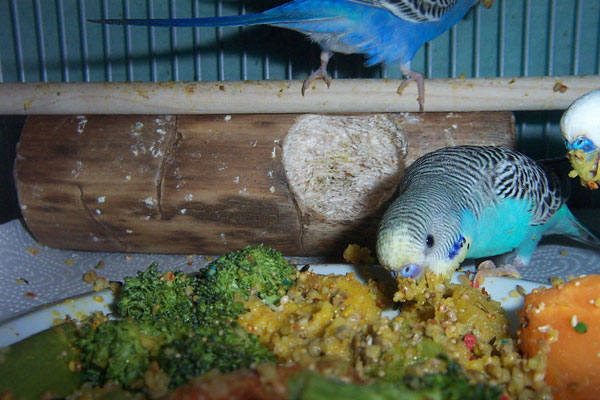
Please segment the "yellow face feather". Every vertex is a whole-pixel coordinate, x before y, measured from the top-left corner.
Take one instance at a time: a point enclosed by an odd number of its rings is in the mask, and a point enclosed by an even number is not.
[[[471,243],[471,238],[465,238],[466,242],[459,252],[452,260],[447,257],[439,258],[432,254],[426,254],[425,246],[416,239],[412,237],[407,228],[403,226],[399,226],[394,229],[390,229],[380,232],[377,243],[377,254],[379,262],[381,265],[392,271],[399,272],[406,266],[412,264],[418,265],[424,270],[428,270],[438,274],[449,274],[456,270],[460,264],[465,259]]]

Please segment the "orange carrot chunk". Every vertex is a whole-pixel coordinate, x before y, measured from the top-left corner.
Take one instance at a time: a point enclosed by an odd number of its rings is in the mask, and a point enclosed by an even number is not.
[[[521,316],[520,339],[520,348],[527,357],[532,357],[540,351],[549,351],[545,379],[546,383],[553,387],[555,400],[568,399],[575,400],[600,398],[600,275],[589,275],[549,289],[532,292],[526,296]]]

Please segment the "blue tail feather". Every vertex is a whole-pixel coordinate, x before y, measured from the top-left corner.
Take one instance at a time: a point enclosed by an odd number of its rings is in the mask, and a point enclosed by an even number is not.
[[[284,24],[305,21],[329,19],[322,16],[318,17],[310,17],[303,13],[298,13],[294,14],[280,10],[281,6],[276,8],[259,13],[243,15],[197,18],[157,19],[90,19],[89,22],[106,24],[123,25],[149,26],[168,27],[209,27],[232,26],[240,26],[270,24]]]
[[[557,218],[556,222],[553,227],[548,233],[551,234],[555,233],[564,235],[569,237],[572,239],[596,248],[600,248],[600,239],[580,223],[567,207],[566,204],[562,206],[553,218]]]

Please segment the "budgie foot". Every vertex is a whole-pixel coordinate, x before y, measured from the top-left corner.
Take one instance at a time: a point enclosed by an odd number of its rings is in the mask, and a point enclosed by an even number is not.
[[[314,80],[319,78],[324,80],[329,89],[331,83],[331,79],[327,72],[327,68],[328,62],[331,57],[333,53],[329,51],[322,51],[320,56],[321,62],[320,67],[311,74],[303,83],[301,91],[302,95],[304,96],[306,89],[311,85]]]
[[[398,94],[401,95],[405,87],[413,80],[417,85],[418,92],[418,96],[417,100],[419,104],[419,112],[423,112],[424,110],[425,93],[424,92],[424,77],[421,73],[408,69],[401,67],[401,71],[407,78],[402,82],[397,91]]]
[[[486,260],[479,264],[478,268],[473,280],[473,286],[478,287],[482,284],[486,277],[496,277],[500,276],[516,278],[522,278],[522,276],[519,272],[516,265],[510,264],[505,264],[498,268],[495,263],[490,260]]]

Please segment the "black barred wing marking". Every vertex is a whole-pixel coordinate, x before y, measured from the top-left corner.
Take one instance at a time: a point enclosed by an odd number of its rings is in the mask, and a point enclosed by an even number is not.
[[[566,201],[568,193],[556,175],[548,169],[528,157],[509,148],[500,146],[473,146],[465,145],[444,148],[422,156],[407,168],[401,182],[399,194],[411,196],[428,205],[433,198],[440,204],[452,203],[460,210],[471,210],[478,218],[489,204],[508,198],[521,199],[527,202],[532,217],[530,223],[534,225],[545,224]]]
[[[458,0],[349,0],[355,2],[375,6],[373,7],[383,8],[388,10],[401,19],[416,23],[440,20],[449,10],[456,6]]]
[[[563,190],[560,180],[552,171],[548,170],[533,160],[511,150],[504,148],[502,152],[502,157],[493,157],[497,163],[494,169],[493,184],[499,197],[523,199],[529,202],[532,215],[531,225],[537,225],[546,223],[566,201],[566,194]]]

